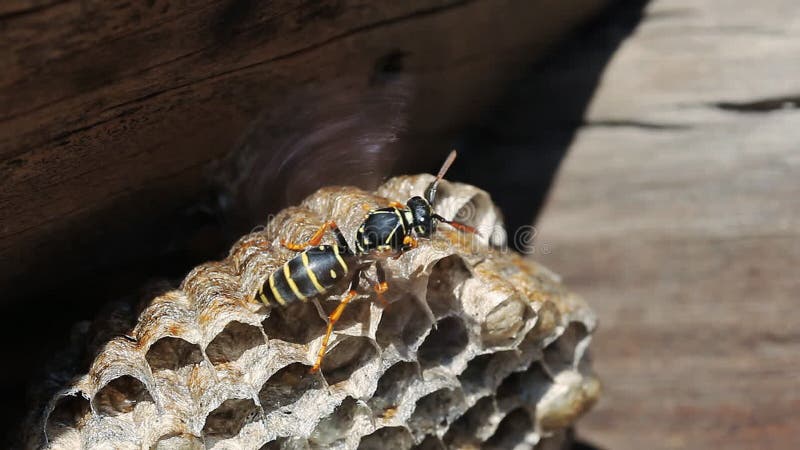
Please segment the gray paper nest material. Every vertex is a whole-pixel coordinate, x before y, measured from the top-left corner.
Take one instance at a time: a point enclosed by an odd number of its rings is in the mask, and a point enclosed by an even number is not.
[[[575,420],[593,404],[599,395],[599,384],[590,371],[587,350],[596,319],[584,302],[564,289],[555,275],[531,261],[502,248],[505,234],[499,214],[486,193],[472,186],[442,182],[436,211],[479,228],[483,237],[459,234],[443,224],[432,239],[386,264],[390,287],[385,297],[392,303],[384,310],[368,288],[349,306],[337,328],[320,374],[309,374],[326,324],[312,302],[294,304],[285,309],[270,309],[253,300],[255,292],[271,271],[296,254],[280,245],[281,239],[304,242],[324,221],[334,219],[350,240],[368,208],[386,207],[387,199],[402,201],[421,192],[433,177],[421,175],[392,178],[374,194],[347,187],[321,189],[298,206],[282,211],[261,230],[248,235],[234,245],[227,259],[197,266],[177,289],[154,298],[141,314],[129,337],[116,336],[102,346],[88,373],[75,379],[48,403],[39,425],[42,432],[28,444],[53,448],[382,448],[558,448]],[[334,308],[341,291],[319,301],[326,313]],[[365,274],[373,282],[374,269]]]

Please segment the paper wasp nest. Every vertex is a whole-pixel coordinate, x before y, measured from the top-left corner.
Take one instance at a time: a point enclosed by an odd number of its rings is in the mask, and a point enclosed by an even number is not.
[[[563,289],[557,277],[537,264],[503,248],[502,222],[487,194],[469,185],[441,183],[436,211],[479,228],[483,237],[460,234],[442,224],[431,240],[422,240],[419,247],[385,263],[391,288],[385,295],[391,305],[385,310],[365,283],[338,323],[320,374],[309,374],[326,324],[314,302],[292,304],[284,309],[271,309],[254,301],[254,294],[270,273],[297,253],[281,247],[280,239],[303,242],[326,220],[334,219],[350,240],[368,208],[386,207],[387,199],[402,201],[421,192],[432,179],[431,175],[392,178],[373,195],[354,188],[323,188],[298,206],[282,211],[261,230],[247,235],[234,245],[226,259],[197,266],[176,289],[155,297],[139,316],[134,327],[104,338],[87,374],[72,379],[48,403],[28,444],[53,448],[251,448],[255,449],[560,448],[568,436],[568,429],[599,397],[599,384],[590,371],[587,350],[596,319],[583,301]],[[324,313],[332,311],[344,287],[319,301]],[[364,277],[374,281],[373,268]]]

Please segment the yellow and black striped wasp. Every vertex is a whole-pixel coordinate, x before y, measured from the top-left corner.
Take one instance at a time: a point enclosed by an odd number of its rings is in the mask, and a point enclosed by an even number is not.
[[[435,213],[433,208],[439,183],[456,157],[456,152],[452,151],[441,168],[437,176],[428,186],[423,197],[414,196],[403,205],[393,201],[389,207],[372,210],[368,213],[356,233],[354,253],[334,220],[324,223],[305,244],[282,242],[286,248],[302,252],[269,276],[257,292],[262,303],[283,306],[296,301],[306,301],[311,298],[326,293],[344,279],[350,279],[349,289],[337,307],[329,316],[327,329],[322,341],[312,373],[319,370],[333,329],[348,304],[357,294],[362,271],[374,263],[378,282],[374,288],[380,300],[389,287],[380,259],[391,256],[400,256],[405,252],[417,247],[417,238],[429,238],[436,228],[438,222],[446,223],[461,231],[477,233],[474,228],[442,217]],[[336,245],[319,245],[327,229],[332,231],[336,238]]]

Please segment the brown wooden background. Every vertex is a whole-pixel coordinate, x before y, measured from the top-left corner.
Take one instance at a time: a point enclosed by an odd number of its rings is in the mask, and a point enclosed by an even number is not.
[[[564,276],[564,281],[591,301],[602,322],[593,344],[596,370],[604,381],[604,397],[579,427],[579,434],[605,449],[794,449],[800,442],[800,314],[797,310],[800,298],[800,111],[794,106],[800,94],[800,28],[797,21],[800,5],[796,1],[770,0],[757,5],[744,1],[655,0],[647,5],[643,20],[611,60],[574,141],[570,147],[539,223],[538,249],[551,252],[534,256]]]

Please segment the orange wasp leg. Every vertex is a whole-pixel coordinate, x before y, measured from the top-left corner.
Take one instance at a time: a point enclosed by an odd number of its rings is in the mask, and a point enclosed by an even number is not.
[[[328,221],[318,228],[318,229],[306,243],[302,244],[281,240],[282,245],[290,250],[299,251],[305,250],[306,248],[319,245],[325,232],[328,229],[335,230],[339,229],[335,221]]]
[[[386,280],[385,272],[382,266],[379,262],[376,262],[376,273],[378,282],[374,285],[374,289],[377,295],[378,299],[384,308],[388,308],[389,304],[387,300],[382,296],[390,288]]]
[[[351,288],[334,311],[329,315],[327,329],[322,341],[314,366],[310,369],[310,373],[316,373],[320,369],[328,344],[331,334],[336,323],[340,318],[349,302],[357,295],[357,291]]]

